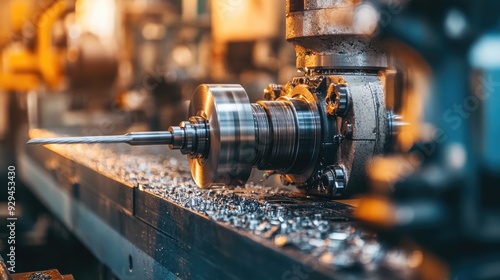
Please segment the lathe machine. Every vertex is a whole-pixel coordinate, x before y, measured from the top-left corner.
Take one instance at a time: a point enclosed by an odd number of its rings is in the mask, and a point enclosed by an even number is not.
[[[495,13],[499,5],[494,1],[422,1],[287,0],[285,10],[286,40],[294,46],[298,74],[283,83],[270,83],[256,103],[249,100],[254,93],[235,83],[204,83],[195,88],[190,99],[188,114],[179,125],[155,131],[136,131],[126,128],[121,135],[93,135],[78,128],[31,128],[25,140],[31,145],[19,148],[18,155],[22,178],[30,188],[118,279],[149,279],[186,278],[207,279],[248,278],[314,279],[319,278],[362,279],[494,279],[499,276],[498,260],[499,236],[497,183],[499,178],[500,152],[495,142],[500,135],[496,107],[500,98],[497,92],[500,63],[500,18]]]

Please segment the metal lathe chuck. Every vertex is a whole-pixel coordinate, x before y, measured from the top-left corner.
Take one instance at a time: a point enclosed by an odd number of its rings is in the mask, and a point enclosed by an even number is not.
[[[240,85],[201,85],[194,91],[189,110],[190,118],[163,132],[150,132],[130,133],[122,136],[74,137],[54,139],[31,139],[28,144],[73,143],[104,143],[123,142],[133,145],[167,144],[172,149],[177,149],[188,156],[193,178],[200,187],[209,187],[215,185],[242,185],[247,181],[253,167],[279,174],[285,184],[293,184],[310,193],[336,196],[347,196],[357,191],[363,186],[365,164],[369,158],[375,154],[384,152],[390,141],[390,114],[385,111],[383,92],[378,74],[366,72],[362,74],[340,76],[324,75],[295,78],[284,86],[270,85],[265,94],[266,99],[251,104],[245,91]]]
[[[304,184],[310,176],[319,154],[321,143],[321,119],[319,111],[312,95],[283,96],[271,101],[260,101],[251,105],[244,89],[238,85],[201,85],[195,90],[189,110],[196,120],[204,120],[208,133],[200,129],[191,129],[194,119],[189,122],[182,122],[179,128],[173,127],[169,129],[174,135],[179,134],[179,144],[173,144],[174,148],[182,147],[186,145],[207,145],[208,149],[189,150],[189,158],[192,175],[197,184],[203,187],[220,184],[236,185],[245,183],[249,176],[253,167],[263,170],[271,170],[281,174],[288,174],[290,182]],[[209,137],[200,137],[204,135]]]
[[[310,193],[337,196],[347,196],[358,191],[364,186],[365,164],[374,154],[385,152],[391,144],[391,114],[385,110],[383,89],[380,77],[375,73],[366,72],[361,75],[357,74],[340,76],[324,75],[296,78],[284,86],[272,85],[266,90],[266,99],[250,104],[245,90],[240,85],[201,85],[195,90],[190,107],[191,120],[169,129],[173,136],[171,148],[178,149],[188,154],[192,175],[197,184],[202,187],[209,187],[213,185],[240,185],[245,183],[249,176],[253,167],[279,174],[285,184],[293,184]]]

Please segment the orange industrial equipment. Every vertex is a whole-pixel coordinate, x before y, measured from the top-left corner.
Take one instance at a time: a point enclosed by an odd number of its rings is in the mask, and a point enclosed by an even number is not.
[[[33,49],[20,42],[12,42],[4,45],[1,51],[0,70],[0,89],[8,91],[27,91],[35,89],[42,83],[52,89],[60,88],[63,78],[63,58],[64,54],[61,50],[54,47],[52,43],[52,30],[55,22],[65,14],[68,6],[66,0],[56,0],[46,7],[36,7],[42,10],[32,24],[34,24],[36,35]],[[13,29],[19,27],[22,17],[28,15],[30,10],[36,10],[26,1],[22,1],[23,5],[11,3],[12,20],[11,27]],[[4,32],[12,32],[13,30],[4,30]]]

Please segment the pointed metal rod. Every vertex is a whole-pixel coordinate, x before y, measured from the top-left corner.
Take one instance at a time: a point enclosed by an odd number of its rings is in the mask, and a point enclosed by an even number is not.
[[[157,145],[172,144],[173,139],[172,132],[168,131],[163,131],[159,132],[132,132],[124,135],[104,136],[75,137],[42,138],[35,138],[28,141],[27,144],[32,145],[59,144],[68,144],[85,143],[89,144],[104,143],[126,143],[130,145]]]

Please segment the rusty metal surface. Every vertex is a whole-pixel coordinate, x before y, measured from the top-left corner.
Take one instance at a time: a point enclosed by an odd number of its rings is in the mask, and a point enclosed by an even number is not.
[[[0,280],[12,280],[12,278],[6,265],[4,260],[2,256],[0,256]]]
[[[219,266],[213,272],[216,276],[222,270],[229,275],[259,275],[265,277],[293,275],[292,267],[294,263],[303,264],[311,274],[320,277],[348,276],[378,279],[386,277],[389,270],[392,278],[408,273],[405,260],[408,255],[403,252],[388,251],[376,241],[374,235],[359,228],[350,218],[351,207],[334,201],[301,196],[285,188],[270,188],[267,181],[249,184],[235,188],[199,189],[191,179],[187,162],[175,156],[162,146],[143,147],[86,145],[54,146],[30,148],[29,154],[38,155],[38,162],[54,160],[54,155],[60,156],[58,161],[73,165],[73,169],[64,169],[66,174],[57,174],[58,167],[53,168],[54,176],[59,178],[73,176],[74,182],[70,191],[135,244],[173,270],[183,267],[181,275],[201,274],[206,270],[214,269],[211,265]],[[133,193],[126,192],[124,201],[132,200],[133,206],[124,207],[116,198],[113,191],[106,190],[111,181],[116,182],[116,190],[133,188]],[[38,130],[37,137],[61,136],[50,132]],[[171,264],[177,258],[183,259],[180,263]],[[260,269],[255,270],[253,265],[261,265]],[[108,178],[110,181],[95,178]]]
[[[367,38],[355,23],[355,13],[361,2],[349,0],[329,1],[319,0],[301,1],[287,0],[286,5],[286,40],[294,44],[297,58],[295,67],[306,70],[314,68],[325,69],[349,69],[372,68],[384,68],[389,66],[387,54],[375,43]]]
[[[33,272],[21,273],[12,274],[12,279],[15,280],[72,280],[74,279],[72,275],[63,275],[56,269],[49,269],[51,270],[37,271]]]

